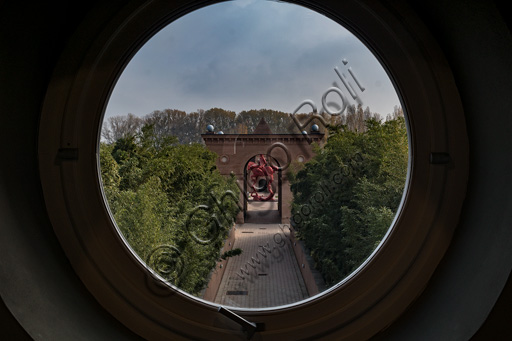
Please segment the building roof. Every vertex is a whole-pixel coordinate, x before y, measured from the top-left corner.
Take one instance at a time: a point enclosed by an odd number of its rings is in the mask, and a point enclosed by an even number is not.
[[[264,119],[262,117],[259,123],[255,129],[253,133],[254,134],[272,134],[272,132],[270,128]]]

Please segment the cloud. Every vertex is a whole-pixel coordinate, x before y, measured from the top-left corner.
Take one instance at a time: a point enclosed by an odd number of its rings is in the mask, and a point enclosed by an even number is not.
[[[297,5],[265,1],[237,1],[212,5],[193,12],[175,21],[154,36],[134,57],[121,76],[113,92],[107,108],[106,116],[129,114],[141,115],[166,108],[175,108],[190,112],[202,108],[220,107],[238,112],[247,109],[269,108],[292,112],[303,99],[313,99],[319,106],[323,92],[335,82],[341,83],[334,71],[334,66],[344,67],[341,61],[345,57],[366,88],[362,96],[373,111],[391,112],[398,99],[386,74],[375,58],[361,42],[341,26],[322,15]]]

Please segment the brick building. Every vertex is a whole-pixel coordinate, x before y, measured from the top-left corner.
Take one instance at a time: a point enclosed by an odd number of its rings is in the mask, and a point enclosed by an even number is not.
[[[234,174],[237,179],[239,186],[243,191],[240,195],[240,201],[243,205],[244,210],[237,217],[237,223],[243,223],[259,219],[255,212],[263,210],[265,214],[261,216],[259,220],[264,219],[269,222],[277,222],[288,223],[291,216],[291,205],[292,195],[287,174],[292,164],[308,162],[314,155],[312,148],[313,143],[322,143],[324,134],[319,132],[318,127],[308,133],[298,134],[273,134],[270,128],[263,118],[253,132],[246,134],[224,134],[220,132],[215,132],[210,125],[210,131],[201,135],[208,149],[218,154],[217,167],[222,175]],[[248,162],[258,161],[259,155],[264,155],[269,162],[280,169],[275,172],[272,186],[276,194],[273,199],[265,204],[261,202],[257,202],[251,198],[251,181],[247,169]],[[255,188],[266,187],[261,184]],[[266,179],[259,179],[260,182]]]

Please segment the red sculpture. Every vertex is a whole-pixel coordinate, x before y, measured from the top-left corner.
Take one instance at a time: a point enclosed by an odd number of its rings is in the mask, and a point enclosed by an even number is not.
[[[253,200],[260,201],[268,201],[272,199],[274,195],[274,192],[272,188],[272,183],[274,178],[273,173],[279,168],[268,163],[263,154],[260,154],[257,163],[252,161],[248,163],[247,168],[248,173],[250,173],[250,178],[253,184],[249,184],[253,191],[250,194]],[[265,197],[258,194],[258,190],[254,187],[260,177],[264,177],[266,180],[267,189],[269,193],[269,195]]]

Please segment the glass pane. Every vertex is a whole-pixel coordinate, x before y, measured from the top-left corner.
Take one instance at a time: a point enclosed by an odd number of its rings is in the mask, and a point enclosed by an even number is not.
[[[360,267],[378,247],[391,225],[402,199],[408,168],[408,140],[405,120],[398,96],[387,74],[372,53],[353,35],[339,24],[309,9],[285,3],[261,1],[236,1],[212,5],[193,12],[169,24],[144,45],[129,63],[116,84],[105,113],[100,144],[101,177],[107,202],[120,232],[129,246],[143,262],[170,285],[200,299],[231,307],[262,308],[292,304],[314,296],[341,282]]]

